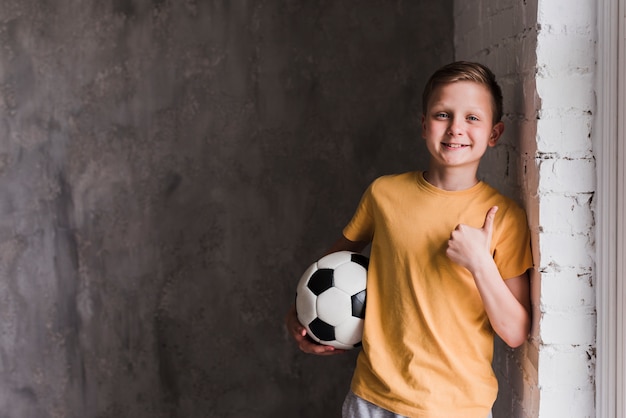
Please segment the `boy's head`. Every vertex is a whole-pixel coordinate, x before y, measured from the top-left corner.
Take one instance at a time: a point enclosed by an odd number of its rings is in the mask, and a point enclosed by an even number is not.
[[[422,96],[422,105],[423,113],[426,114],[429,102],[434,90],[439,86],[461,81],[469,81],[477,83],[484,86],[489,91],[492,98],[493,112],[493,124],[500,122],[503,114],[503,102],[501,89],[496,80],[494,73],[487,67],[479,63],[463,61],[457,61],[444,66],[435,72],[430,78],[424,88]]]

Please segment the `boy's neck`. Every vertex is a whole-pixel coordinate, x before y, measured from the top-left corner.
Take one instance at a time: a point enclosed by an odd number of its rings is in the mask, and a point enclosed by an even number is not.
[[[447,170],[443,172],[435,170],[430,170],[423,173],[424,179],[433,186],[446,191],[459,191],[468,189],[476,185],[479,181],[476,176],[476,172],[472,175],[468,175],[467,170],[461,170],[455,171]]]

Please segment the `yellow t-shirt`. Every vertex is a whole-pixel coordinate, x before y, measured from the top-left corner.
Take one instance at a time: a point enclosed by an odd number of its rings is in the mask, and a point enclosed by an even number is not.
[[[425,181],[420,171],[382,177],[373,182],[364,194],[353,218],[343,231],[346,239],[371,242],[363,348],[359,355],[351,388],[357,395],[379,406],[405,416],[423,418],[446,417],[485,418],[488,414],[497,395],[497,382],[491,366],[493,351],[493,332],[473,278],[469,271],[450,261],[445,253],[450,234],[459,223],[481,228],[490,207],[497,205],[492,242],[492,253],[503,279],[518,277],[532,266],[529,232],[525,212],[514,202],[482,182],[467,190],[450,192],[439,189]]]

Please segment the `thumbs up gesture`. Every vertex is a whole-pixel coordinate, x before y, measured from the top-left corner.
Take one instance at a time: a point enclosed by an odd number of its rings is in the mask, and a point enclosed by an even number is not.
[[[496,205],[489,209],[486,215],[484,223],[481,228],[475,228],[460,223],[451,233],[446,252],[447,256],[454,262],[466,268],[471,272],[475,271],[478,266],[486,260],[492,259],[490,248],[493,232],[493,226],[495,215],[498,209]]]

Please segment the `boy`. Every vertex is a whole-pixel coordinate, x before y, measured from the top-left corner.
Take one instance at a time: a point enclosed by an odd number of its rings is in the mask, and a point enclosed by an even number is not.
[[[422,123],[423,137],[430,155],[428,170],[380,177],[365,192],[353,217],[329,252],[344,250],[360,252],[371,243],[366,315],[362,350],[359,354],[350,392],[344,401],[343,417],[408,417],[427,418],[442,417],[487,418],[497,394],[497,382],[491,367],[494,331],[512,348],[523,344],[531,329],[528,269],[532,267],[529,232],[524,210],[476,177],[479,163],[487,148],[495,146],[503,132],[501,91],[492,72],[480,63],[456,62],[441,68],[432,75],[424,90]],[[292,309],[286,318],[287,328],[303,352],[321,355],[335,354],[341,351],[311,342]]]

